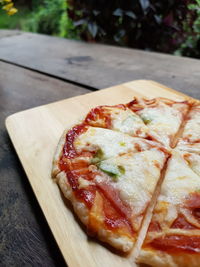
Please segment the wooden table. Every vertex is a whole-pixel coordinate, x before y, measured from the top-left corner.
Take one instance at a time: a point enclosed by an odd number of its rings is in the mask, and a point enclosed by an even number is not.
[[[24,33],[17,31],[0,31],[0,186],[1,190],[0,205],[0,266],[66,266],[29,184],[25,174],[7,134],[4,123],[5,118],[12,113],[65,98],[87,93],[91,91],[136,79],[152,79],[196,98],[200,98],[200,61],[195,59],[183,58],[167,55],[124,48],[93,44],[28,33]]]

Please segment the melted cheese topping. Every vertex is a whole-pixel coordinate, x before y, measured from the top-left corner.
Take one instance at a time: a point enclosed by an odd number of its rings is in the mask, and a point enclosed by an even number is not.
[[[79,187],[77,188],[82,189],[89,187],[87,186],[94,185],[94,183],[85,179],[81,177],[79,177],[78,181]]]
[[[199,139],[200,139],[200,109],[195,108],[190,114],[191,119],[189,119],[185,126],[182,138],[188,138],[190,142],[193,142]]]
[[[140,117],[135,113],[130,110],[126,109],[128,110],[119,109],[115,108],[116,109],[111,109],[112,129],[122,131],[120,132],[126,133],[133,136],[137,136],[146,137],[148,132],[149,131],[147,126],[144,123]]]
[[[192,153],[196,153],[200,154],[200,142],[198,143],[188,143],[188,142],[181,139],[178,144],[176,148],[177,148],[181,151],[185,151],[186,153],[186,151]]]
[[[179,150],[186,151],[193,153],[200,153],[200,109],[199,107],[195,107],[189,114],[190,118],[189,119],[185,125],[184,130],[182,136],[179,141],[177,145],[177,147]]]
[[[196,174],[200,176],[200,155],[195,153],[190,153],[184,152],[186,153],[182,153],[182,154],[184,158],[187,162],[189,166]],[[200,185],[199,188],[200,190]]]
[[[75,140],[74,144],[77,151],[80,151],[84,149],[93,151],[94,150],[101,149],[103,155],[102,159],[104,159],[116,156],[122,153],[127,153],[131,151],[136,152],[140,149],[142,150],[146,150],[152,147],[155,143],[150,141],[144,140],[136,137],[132,137],[123,133],[110,130],[102,128],[93,127],[89,127],[87,131],[81,135]]]
[[[97,182],[107,181],[112,184],[112,186],[119,190],[121,199],[129,204],[132,208],[135,216],[139,215],[140,213],[144,211],[153,193],[158,180],[160,176],[160,170],[163,166],[165,159],[164,153],[156,149],[151,149],[151,150],[138,153],[130,153],[123,156],[119,157],[112,158],[101,162],[101,166],[106,166],[106,170],[111,172],[116,169],[117,166],[123,167],[123,171],[118,177],[114,179],[108,175],[97,176]]]
[[[171,231],[170,227],[177,217],[179,212],[182,210],[182,205],[190,193],[200,190],[200,178],[194,171],[188,163],[184,158],[179,151],[174,150],[172,158],[168,162],[168,166],[166,171],[165,178],[161,187],[161,191],[159,196],[153,214],[152,222],[153,221],[159,222],[162,229],[162,233],[167,231]],[[155,237],[152,238],[156,238],[157,234],[153,236]],[[149,239],[149,233],[148,236]]]
[[[176,133],[182,121],[182,116],[181,112],[177,109],[167,106],[163,105],[155,108],[145,108],[140,111],[138,111],[138,113],[147,125],[151,131],[151,135],[152,135],[159,141],[168,146],[169,146],[170,142],[170,135],[172,135]]]
[[[176,151],[174,151],[173,156],[170,160],[169,162],[164,181],[161,188],[161,193],[157,201],[161,201],[171,203],[175,205],[176,204],[181,204],[188,195],[191,192],[195,192],[195,191],[200,189],[200,178],[190,167],[180,154]]]

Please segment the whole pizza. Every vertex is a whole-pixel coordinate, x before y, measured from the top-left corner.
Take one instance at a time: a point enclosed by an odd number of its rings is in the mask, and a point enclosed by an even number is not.
[[[164,98],[146,99],[134,98],[130,103],[111,106],[100,106],[93,109],[88,113],[82,122],[65,131],[59,142],[54,158],[52,175],[60,187],[65,197],[71,201],[75,212],[86,227],[89,235],[97,236],[101,240],[109,244],[119,251],[126,253],[138,263],[144,263],[151,266],[200,267],[200,102],[191,100],[179,102]]]

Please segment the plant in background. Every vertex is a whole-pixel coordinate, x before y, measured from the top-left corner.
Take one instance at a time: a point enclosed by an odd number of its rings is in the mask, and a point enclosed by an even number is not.
[[[137,0],[133,1],[129,0],[125,1],[121,0],[112,0],[108,1],[104,0],[87,0],[83,1],[77,0],[70,0],[70,4],[74,8],[68,11],[69,15],[74,22],[75,27],[79,29],[82,38],[89,41],[95,41],[126,46],[148,50],[172,53],[181,47],[180,53],[185,53],[184,46],[187,46],[187,43],[191,43],[191,38],[196,40],[192,42],[195,46],[198,41],[199,21],[198,17],[199,7],[197,7],[199,0],[195,1],[189,0],[158,0]],[[188,56],[192,56],[191,49],[187,54]],[[191,29],[191,33],[188,31],[185,29]]]
[[[4,14],[0,15],[0,28],[15,28],[23,30],[76,39],[82,39],[92,42],[99,42],[136,48],[153,51],[157,51],[200,58],[200,0],[125,0],[83,0],[22,0],[15,0],[20,5],[18,15],[5,20]],[[0,3],[10,16],[16,12],[12,0],[0,0]],[[5,22],[6,20],[11,22]]]
[[[196,0],[193,4],[188,5],[189,10],[191,10],[195,15],[196,13],[195,18],[192,24],[190,26],[190,24],[186,22],[185,25],[185,39],[184,43],[182,43],[180,47],[180,48],[174,53],[178,55],[191,56],[196,58],[200,58],[200,0]]]
[[[12,0],[0,0],[0,5],[2,5],[2,9],[6,11],[8,15],[12,15],[16,13],[17,11],[17,10],[14,6],[14,2],[13,4]]]
[[[68,6],[66,0],[45,0],[43,1],[39,1],[39,4],[33,6],[33,11],[31,14],[29,20],[24,23],[23,28],[24,30],[29,31],[54,35],[64,37],[73,38],[77,37],[75,28],[73,25],[72,21],[68,16],[67,10]]]

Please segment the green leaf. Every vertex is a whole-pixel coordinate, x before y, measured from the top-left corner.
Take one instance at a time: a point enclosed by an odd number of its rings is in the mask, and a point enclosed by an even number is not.
[[[123,10],[119,8],[117,9],[113,12],[114,17],[115,16],[119,16],[119,17],[123,16]]]
[[[144,11],[145,11],[150,7],[150,3],[149,0],[139,0],[141,6],[143,10]]]
[[[98,30],[98,27],[96,23],[95,22],[92,22],[88,23],[88,29],[93,38],[95,38],[97,34]]]
[[[87,23],[87,19],[83,19],[73,22],[73,25],[76,27],[84,24]]]
[[[135,13],[131,11],[127,11],[125,12],[126,16],[127,16],[133,19],[137,19],[137,17]]]

